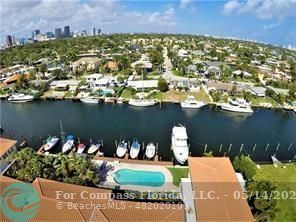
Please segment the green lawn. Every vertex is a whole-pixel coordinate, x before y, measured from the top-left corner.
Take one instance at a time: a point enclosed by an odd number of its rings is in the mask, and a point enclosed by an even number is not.
[[[124,89],[121,94],[121,97],[127,99],[128,99],[133,97],[133,92],[127,89]]]
[[[296,192],[296,164],[285,164],[286,168],[280,167],[276,168],[272,165],[262,165],[262,169],[258,169],[257,173],[254,179],[257,180],[267,180],[273,182],[277,184],[277,190],[281,192],[286,191],[290,192],[290,199],[288,198],[286,199],[282,198],[278,200],[278,211],[276,214],[276,222],[296,221],[296,197],[294,192]],[[294,199],[291,198],[294,193]]]
[[[259,105],[263,103],[269,103],[273,105],[273,106],[277,106],[277,105],[276,101],[271,98],[268,97],[264,98],[256,97],[258,98],[252,98],[251,100],[251,104],[254,105]]]
[[[189,168],[187,167],[167,167],[168,171],[169,170],[173,177],[173,184],[177,186],[179,186],[180,182],[181,182],[181,178],[188,178],[188,176]]]

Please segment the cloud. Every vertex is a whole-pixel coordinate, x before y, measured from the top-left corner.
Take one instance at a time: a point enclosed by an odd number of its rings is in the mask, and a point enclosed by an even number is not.
[[[275,22],[277,23],[273,23],[266,25],[263,26],[263,30],[268,31],[266,30],[270,30],[276,28],[281,25],[281,22]]]
[[[120,30],[123,31],[159,31],[164,30],[168,27],[173,27],[176,23],[175,9],[171,6],[163,10],[147,11],[130,11],[124,3],[117,0],[105,0],[103,1],[93,0],[26,0],[16,1],[2,0],[0,5],[1,21],[0,31],[2,40],[8,34],[14,35],[18,37],[27,36],[35,29],[41,29],[42,32],[51,31],[58,27],[62,27],[66,25],[70,25],[72,30],[81,30],[85,29],[89,30],[93,27],[101,28],[105,31],[112,31],[116,32]],[[130,30],[125,29],[125,27],[130,27]]]
[[[223,14],[229,14],[236,10],[236,9],[240,8],[241,4],[242,3],[240,3],[236,0],[232,0],[228,2],[224,5],[223,10]]]
[[[180,7],[182,9],[184,9],[190,4],[191,0],[180,0],[179,8]]]
[[[273,19],[271,18],[283,19],[286,17],[296,17],[296,0],[248,0],[244,2],[239,2],[236,0],[232,0],[224,4],[223,11],[224,14],[250,14],[255,16],[260,19]]]

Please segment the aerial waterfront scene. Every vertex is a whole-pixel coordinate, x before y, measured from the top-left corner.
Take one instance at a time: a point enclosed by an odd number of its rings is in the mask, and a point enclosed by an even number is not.
[[[0,191],[1,221],[197,221],[212,222],[239,221],[243,222],[296,221],[296,4],[294,0],[196,1],[189,0],[167,1],[82,1],[25,0],[21,1],[1,1],[0,6],[1,19],[0,56],[0,121],[1,187]]]

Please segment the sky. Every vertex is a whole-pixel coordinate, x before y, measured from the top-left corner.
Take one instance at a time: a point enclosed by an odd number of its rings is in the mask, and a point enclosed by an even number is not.
[[[91,32],[93,27],[101,28],[103,33],[126,32],[149,32],[172,33],[181,33],[210,35],[224,37],[234,37],[244,39],[254,40],[279,45],[289,45],[296,46],[296,0],[246,0],[242,1],[236,0],[164,0],[160,1],[154,0],[64,0],[0,0],[0,37],[2,43],[8,34],[18,37],[30,37],[33,30],[40,29],[42,34],[48,31],[54,31],[54,28],[70,25],[71,31],[80,31],[85,29]]]

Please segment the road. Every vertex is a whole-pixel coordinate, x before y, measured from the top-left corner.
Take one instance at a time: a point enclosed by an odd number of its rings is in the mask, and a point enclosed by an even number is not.
[[[163,67],[165,70],[164,74],[162,76],[165,80],[170,81],[179,81],[188,80],[188,78],[186,77],[182,77],[174,75],[171,70],[172,70],[172,63],[169,57],[168,56],[168,51],[166,47],[164,47],[163,54],[164,61],[163,66]]]

